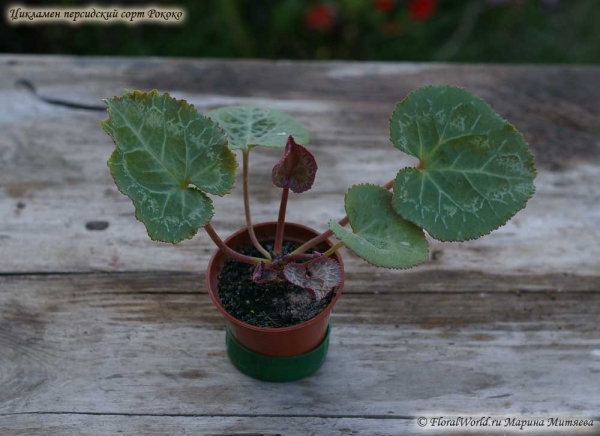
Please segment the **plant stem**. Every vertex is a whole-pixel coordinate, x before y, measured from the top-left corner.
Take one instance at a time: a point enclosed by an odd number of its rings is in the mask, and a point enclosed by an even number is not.
[[[242,150],[243,158],[243,191],[245,215],[248,232],[252,243],[259,252],[268,259],[271,260],[271,255],[258,241],[252,224],[250,207],[249,194],[249,155],[250,149],[248,148]]]
[[[395,182],[395,178],[393,179],[392,179],[385,184],[383,186],[384,189],[389,190],[393,188]]]
[[[283,188],[277,224],[275,241],[273,249],[274,253],[280,253],[282,249],[285,224],[285,220],[289,191],[289,187],[285,187],[287,188]]]
[[[303,244],[291,253],[291,255],[294,255],[303,253],[312,247],[326,240],[330,237],[334,235],[333,231],[328,230],[319,235]],[[382,186],[384,189],[388,190],[392,189],[396,179],[392,179]],[[345,226],[349,221],[348,216],[346,216],[338,222],[341,226]]]
[[[291,253],[292,255],[299,254],[303,253],[314,246],[326,240],[334,234],[332,230],[328,230],[317,236],[303,244]],[[347,215],[338,222],[341,226],[345,226],[349,221]]]
[[[322,254],[325,256],[330,256],[343,246],[345,244],[341,241],[340,241],[337,243],[328,250]]]
[[[250,264],[258,264],[262,261],[266,260],[241,254],[228,247],[224,242],[217,234],[210,223],[207,223],[204,228],[210,237],[220,250],[228,257],[237,261]],[[265,262],[269,264],[269,261]]]
[[[285,262],[297,260],[310,260],[314,258],[314,255],[312,254],[301,253],[297,254],[291,254],[291,253],[284,256],[283,255],[282,261]]]

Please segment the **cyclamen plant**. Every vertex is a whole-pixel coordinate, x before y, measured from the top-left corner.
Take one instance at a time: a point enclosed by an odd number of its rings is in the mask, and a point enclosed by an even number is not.
[[[351,187],[345,197],[346,218],[330,221],[328,230],[287,254],[282,253],[283,233],[289,192],[302,193],[312,188],[317,170],[316,158],[304,147],[309,141],[309,133],[298,121],[280,111],[253,106],[225,107],[202,114],[188,103],[154,91],[147,93],[125,91],[122,97],[107,99],[109,118],[101,124],[117,145],[108,162],[113,177],[120,191],[131,198],[136,208],[136,217],[143,222],[152,240],[175,243],[192,238],[202,226],[214,242],[227,256],[237,261],[256,265],[252,279],[257,283],[286,280],[309,291],[318,300],[323,299],[340,283],[342,272],[338,263],[329,257],[343,245],[374,266],[390,268],[409,268],[428,260],[428,245],[424,232],[441,241],[464,241],[478,238],[503,225],[523,207],[534,192],[533,180],[536,176],[533,156],[521,134],[481,99],[461,88],[449,86],[428,86],[414,91],[398,104],[390,119],[391,142],[398,149],[418,159],[417,167],[403,168],[386,185],[361,184]],[[272,181],[282,192],[277,228],[273,249],[269,251],[259,243],[252,227],[248,180],[250,151],[257,146],[284,149],[284,155],[272,169]],[[207,194],[222,196],[228,194],[234,185],[237,162],[233,150],[241,151],[243,162],[243,193],[246,222],[251,241],[262,257],[247,256],[225,245],[212,227],[213,205]],[[324,253],[307,252],[333,235],[340,241]]]

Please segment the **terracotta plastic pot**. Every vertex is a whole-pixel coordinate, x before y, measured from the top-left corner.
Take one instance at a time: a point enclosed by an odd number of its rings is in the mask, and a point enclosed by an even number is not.
[[[339,286],[334,289],[334,296],[329,305],[316,316],[309,320],[293,326],[281,328],[262,328],[245,323],[235,318],[227,312],[221,303],[218,294],[218,279],[227,257],[218,249],[213,255],[207,268],[207,287],[213,301],[226,320],[229,331],[241,346],[251,352],[264,356],[279,357],[288,357],[306,354],[323,344],[328,330],[328,324],[331,311],[342,293],[345,278],[342,259],[337,251],[333,256],[342,268],[342,280]],[[320,234],[314,230],[302,225],[287,222],[284,231],[284,240],[300,243],[305,242]],[[273,241],[277,225],[276,221],[254,225],[255,232],[258,240],[262,243]],[[242,229],[225,240],[226,245],[234,249],[246,246],[251,244],[247,229]],[[330,241],[326,241],[314,248],[318,251],[323,252],[333,245]]]

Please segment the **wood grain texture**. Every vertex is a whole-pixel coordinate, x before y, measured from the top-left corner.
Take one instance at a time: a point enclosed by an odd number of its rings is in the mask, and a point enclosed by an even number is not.
[[[0,56],[0,435],[208,434],[369,435],[416,434],[415,417],[428,414],[545,417],[555,414],[600,419],[600,323],[600,86],[600,68],[415,64],[287,62]],[[283,110],[301,119],[311,130],[313,151],[321,168],[310,193],[291,197],[287,218],[324,231],[328,219],[343,216],[342,196],[354,182],[385,183],[413,160],[389,145],[387,122],[396,102],[419,85],[453,83],[477,93],[522,131],[534,150],[539,169],[535,198],[507,226],[475,242],[444,244],[431,240],[431,262],[408,272],[373,268],[346,250],[344,254],[347,272],[345,295],[334,310],[332,344],[326,364],[313,378],[285,385],[256,382],[238,373],[225,356],[223,321],[205,293],[204,270],[214,247],[204,234],[176,246],[152,242],[135,219],[131,202],[117,191],[105,163],[114,146],[98,125],[106,116],[99,99],[121,93],[123,88],[167,91],[196,105],[202,111],[229,104],[258,103]],[[270,185],[270,168],[280,158],[278,151],[254,149],[251,155],[251,190],[254,222],[276,218],[280,193]],[[216,199],[215,227],[223,238],[244,225],[240,179],[231,195]],[[42,95],[98,108],[84,111],[44,102],[15,82],[29,79]]]
[[[526,209],[500,230],[475,242],[444,244],[431,240],[432,262],[409,272],[378,270],[346,252],[348,271],[355,275],[399,282],[421,283],[419,289],[428,288],[421,275],[436,276],[430,287],[438,290],[447,287],[480,290],[478,277],[486,277],[490,288],[511,289],[584,289],[597,288],[600,271],[600,118],[598,109],[600,68],[464,66],[393,64],[181,61],[173,60],[22,57],[1,57],[0,62],[0,126],[0,185],[0,272],[154,271],[158,270],[202,272],[214,247],[204,233],[175,247],[150,241],[142,224],[135,220],[130,200],[118,192],[104,164],[114,146],[97,124],[107,115],[102,111],[75,110],[47,104],[13,83],[22,77],[38,84],[40,94],[102,107],[100,98],[120,93],[123,88],[160,89],[189,100],[202,111],[226,104],[256,102],[285,110],[305,121],[313,137],[311,148],[321,166],[312,192],[291,197],[287,218],[324,231],[328,220],[343,216],[343,194],[356,182],[383,183],[394,177],[398,169],[414,161],[389,145],[387,121],[395,103],[415,87],[430,83],[447,82],[465,86],[485,98],[522,131],[533,147],[540,170],[536,193]],[[251,157],[251,190],[254,222],[269,221],[277,216],[279,191],[270,185],[270,169],[280,156],[275,150],[254,150]],[[232,195],[216,199],[215,228],[223,237],[244,226],[240,179]],[[106,230],[88,230],[90,221],[108,224]]]
[[[519,414],[567,413],[595,417],[600,409],[597,382],[600,372],[600,334],[596,317],[600,309],[600,294],[569,292],[546,295],[535,293],[408,293],[383,295],[351,294],[341,299],[333,314],[332,346],[325,366],[311,379],[285,384],[261,383],[236,371],[225,356],[223,320],[204,292],[176,291],[159,276],[146,275],[142,278],[128,273],[39,276],[0,277],[0,414],[54,413],[229,416],[257,416],[286,415],[377,418],[413,417],[428,413]],[[138,283],[155,283],[150,291]]]
[[[476,432],[478,430],[458,431],[447,428],[442,429],[420,428],[414,423],[414,419],[323,418],[307,417],[213,417],[191,416],[184,417],[126,416],[52,415],[44,417],[44,429],[39,428],[40,415],[21,415],[19,416],[0,416],[0,430],[5,434],[14,434],[15,430],[19,436],[105,436],[110,435],[137,436],[141,435],[180,436],[198,435],[209,436],[344,436],[352,435],[365,436],[433,435],[458,436],[484,434],[528,434],[524,431],[501,432],[507,428],[502,428],[492,433]],[[555,436],[573,436],[573,429],[567,428],[560,429],[552,428],[548,434]],[[583,435],[596,435],[596,427],[575,433]],[[539,435],[545,430],[536,429]]]

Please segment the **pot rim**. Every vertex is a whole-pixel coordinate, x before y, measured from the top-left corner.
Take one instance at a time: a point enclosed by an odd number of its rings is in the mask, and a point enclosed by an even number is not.
[[[342,271],[342,278],[340,283],[334,290],[334,296],[330,303],[317,315],[310,319],[301,323],[291,326],[278,328],[268,327],[261,327],[246,323],[234,317],[226,311],[218,298],[218,289],[212,290],[211,281],[213,266],[217,256],[221,252],[218,247],[213,253],[207,267],[206,274],[206,284],[208,292],[213,302],[224,317],[228,321],[246,329],[263,332],[278,333],[282,333],[301,329],[305,327],[321,320],[329,315],[342,293],[343,287],[345,283],[345,273],[343,261],[338,250],[333,255],[340,266]],[[309,227],[301,224],[290,222],[285,222],[286,226],[296,227],[306,231],[313,232],[317,237],[320,233]],[[246,226],[234,233],[224,240],[225,244],[229,246],[231,240],[248,231]],[[261,227],[278,224],[274,221],[264,222],[252,225],[255,230]],[[331,247],[334,245],[329,239],[323,241]]]

